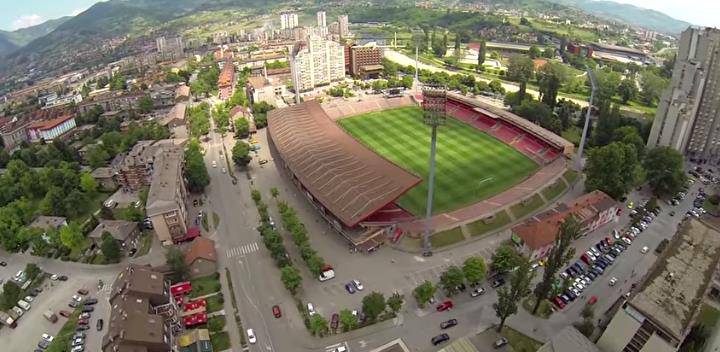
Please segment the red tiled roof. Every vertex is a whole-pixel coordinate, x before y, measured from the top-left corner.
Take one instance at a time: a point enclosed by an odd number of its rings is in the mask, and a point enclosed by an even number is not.
[[[53,128],[73,118],[73,115],[66,115],[61,117],[60,117],[49,120],[39,121],[35,122],[30,125],[30,128],[35,129],[44,130],[48,130]]]
[[[606,194],[600,191],[594,191],[579,197],[570,203],[562,203],[555,208],[540,214],[512,228],[512,232],[519,236],[528,247],[534,250],[544,247],[554,242],[558,233],[560,225],[568,215],[573,214],[581,224],[594,217],[599,213],[617,204],[618,203]]]
[[[205,259],[209,261],[215,262],[217,261],[214,241],[203,237],[196,237],[191,244],[189,249],[185,254],[185,262],[189,265],[193,263],[196,259],[200,258]]]
[[[218,79],[218,86],[223,87],[232,85],[234,78],[234,69],[235,69],[233,64],[231,60],[226,60]]]

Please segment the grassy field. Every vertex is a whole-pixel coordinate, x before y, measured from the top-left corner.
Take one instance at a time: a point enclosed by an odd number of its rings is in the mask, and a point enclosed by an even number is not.
[[[457,227],[452,229],[436,233],[432,235],[431,240],[432,245],[436,248],[450,245],[464,240],[464,236],[460,227]]]
[[[539,195],[535,194],[530,198],[528,202],[524,204],[520,203],[514,205],[510,208],[512,212],[516,219],[520,219],[540,208],[544,203]]]
[[[449,118],[447,124],[439,128],[436,165],[436,184],[434,210],[435,214],[451,211],[477,202],[510,188],[540,168],[536,163],[506,144],[472,127]],[[423,124],[421,109],[414,107],[407,107],[366,114],[340,120],[340,125],[357,139],[383,156],[426,180],[428,175],[428,167],[430,140],[430,129]],[[427,185],[424,181],[399,199],[399,204],[416,215],[424,215],[427,190]]]
[[[510,218],[508,212],[504,210],[495,214],[495,219],[491,222],[486,224],[482,219],[467,224],[467,228],[471,235],[472,236],[478,236],[486,234],[498,229],[510,223]]]

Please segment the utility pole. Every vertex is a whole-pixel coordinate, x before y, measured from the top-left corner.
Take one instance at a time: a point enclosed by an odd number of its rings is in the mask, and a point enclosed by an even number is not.
[[[417,94],[417,87],[419,86],[418,65],[418,48],[416,45],[415,62],[415,76],[416,92]]]
[[[586,143],[587,135],[589,127],[591,115],[591,111],[593,106],[594,98],[597,88],[597,81],[594,72],[589,67],[586,71],[591,82],[591,94],[589,100],[589,104],[586,113],[585,121],[584,125],[581,139],[580,144],[578,150],[576,162],[576,167],[577,171],[582,171],[582,160],[584,149]]]
[[[436,155],[437,133],[437,128],[446,123],[446,111],[447,93],[445,87],[437,86],[425,86],[423,89],[423,96],[422,107],[424,111],[424,124],[431,126],[431,141],[430,152],[426,214],[423,242],[423,256],[432,256],[432,246],[430,238],[432,229],[432,213],[434,194],[435,163]]]

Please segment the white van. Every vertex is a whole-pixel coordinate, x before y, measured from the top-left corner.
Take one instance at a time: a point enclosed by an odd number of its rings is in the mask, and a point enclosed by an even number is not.
[[[335,277],[335,275],[334,270],[330,269],[332,270],[327,270],[323,272],[319,275],[319,280],[322,282],[329,280]]]
[[[12,306],[12,311],[17,314],[18,317],[22,316],[24,313],[24,311],[20,308],[16,306],[14,306],[13,308]]]
[[[30,304],[23,300],[19,300],[17,303],[18,306],[22,308],[26,311],[30,310],[31,306]]]

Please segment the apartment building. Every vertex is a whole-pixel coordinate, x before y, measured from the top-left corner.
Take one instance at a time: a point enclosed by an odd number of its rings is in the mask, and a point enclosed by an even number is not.
[[[604,352],[676,352],[691,329],[698,316],[698,311],[703,304],[703,298],[709,287],[712,275],[716,271],[720,255],[720,231],[698,220],[692,219],[681,224],[675,236],[663,254],[649,271],[646,282],[642,282],[640,289],[618,308],[601,337],[597,342],[597,346]]]
[[[310,35],[306,43],[296,46],[291,64],[291,69],[296,80],[296,88],[300,91],[305,91],[313,89],[315,87],[328,84],[332,82],[342,80],[345,76],[345,56],[344,47],[336,42],[327,40],[320,36],[314,35]]]
[[[349,61],[346,57],[346,70],[351,76],[358,77],[365,79],[378,76],[382,72],[383,68],[382,60],[383,58],[383,53],[382,49],[374,45],[366,45],[362,46],[357,45],[349,47],[346,53],[347,55],[349,51]]]
[[[291,13],[287,12],[285,13],[281,13],[280,17],[281,27],[282,30],[287,29],[291,29],[297,27],[299,24],[298,17],[296,13]]]
[[[138,141],[128,153],[123,156],[115,171],[117,175],[117,181],[123,190],[128,191],[137,191],[150,184],[155,159],[154,154],[155,150],[152,146],[154,141]]]
[[[111,288],[109,300],[111,308],[110,317],[107,323],[107,332],[103,338],[101,348],[103,352],[139,351],[148,352],[167,352],[175,349],[175,335],[182,330],[177,316],[178,306],[170,292],[169,281],[165,280],[163,274],[153,270],[149,267],[132,264],[119,273]]]
[[[648,140],[648,147],[669,146],[687,155],[693,159],[703,159],[717,161],[720,154],[720,85],[720,30],[713,28],[691,28],[683,32],[680,39],[676,62],[670,84],[661,97],[654,122]]]
[[[184,46],[183,41],[181,37],[168,38],[161,36],[156,38],[156,46],[158,53],[163,54],[171,53],[181,57],[184,50]]]
[[[139,92],[123,94],[117,94],[113,92],[110,92],[105,94],[97,96],[91,100],[83,101],[78,107],[78,111],[83,114],[84,114],[91,110],[97,106],[101,107],[105,111],[121,111],[139,109],[139,101],[146,95],[142,92]]]
[[[346,38],[350,36],[349,23],[348,15],[340,15],[338,18],[338,23],[339,27],[338,28],[340,37],[342,38]]]
[[[219,96],[221,100],[227,100],[233,95],[235,87],[236,82],[235,75],[235,67],[231,59],[226,59],[222,67],[218,80]]]
[[[76,128],[75,115],[66,115],[60,117],[48,120],[34,122],[30,124],[27,130],[30,142],[38,142],[42,140],[49,142]]]
[[[187,234],[187,211],[185,203],[187,196],[187,191],[183,173],[183,150],[181,146],[175,145],[165,145],[155,155],[152,175],[146,207],[146,213],[153,225],[155,233],[163,244],[171,244],[184,239]]]
[[[320,27],[325,27],[327,26],[326,17],[326,12],[324,11],[318,11],[316,15],[317,19],[317,26]]]

